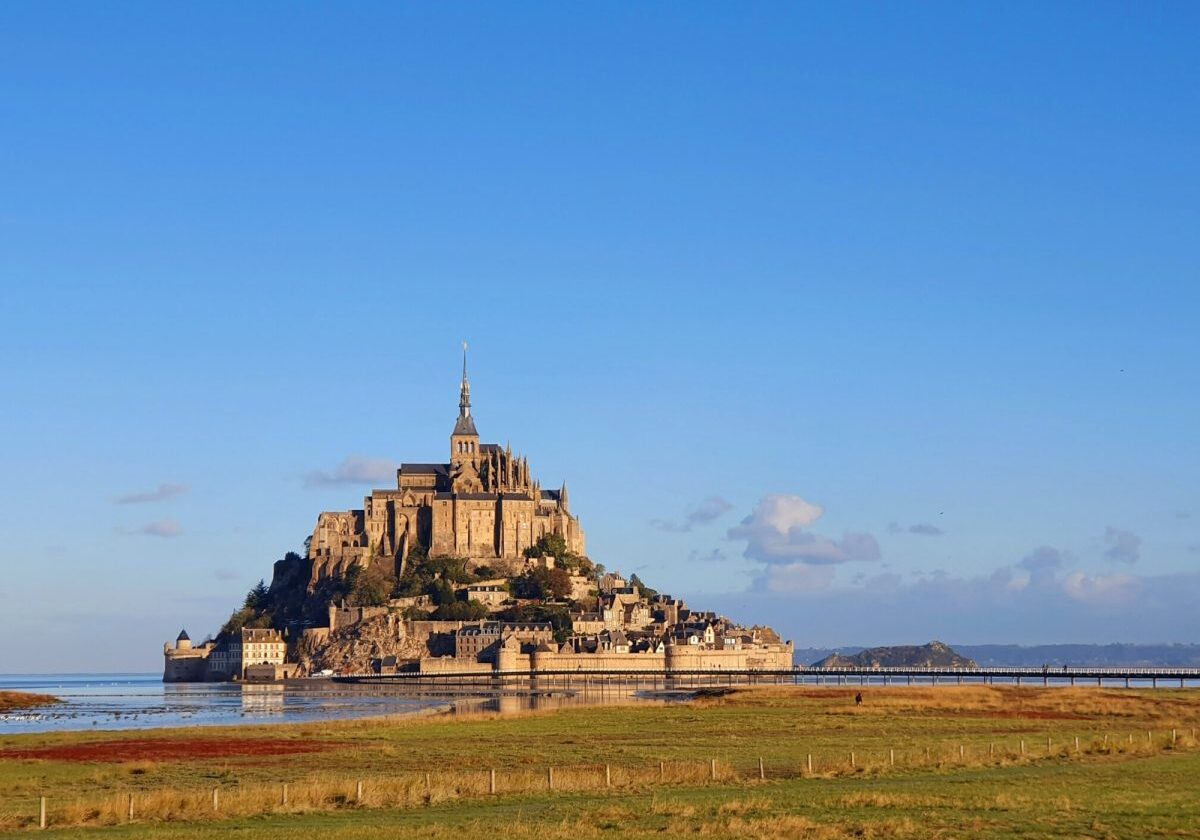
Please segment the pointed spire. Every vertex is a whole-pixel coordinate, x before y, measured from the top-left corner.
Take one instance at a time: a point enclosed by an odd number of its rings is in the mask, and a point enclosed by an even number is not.
[[[463,368],[460,392],[460,417],[470,417],[470,388],[467,373],[467,351],[468,345],[465,341],[462,343],[463,349]]]
[[[477,431],[471,416],[470,389],[467,373],[467,361],[466,357],[467,343],[463,341],[463,373],[460,390],[459,416],[452,434],[457,435],[464,435],[477,436]]]

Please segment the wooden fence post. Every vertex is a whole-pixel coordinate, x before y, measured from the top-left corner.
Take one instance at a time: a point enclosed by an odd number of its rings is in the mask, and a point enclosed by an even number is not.
[[[927,745],[925,748],[925,760],[927,764],[931,760],[930,749]]]
[[[1025,756],[1026,752],[1026,748],[1024,739],[1020,739],[1020,754]]]
[[[855,756],[854,751],[850,751],[850,765],[852,769],[856,767]]]
[[[710,779],[714,781],[717,779],[717,762],[715,758],[710,760]]]
[[[807,772],[811,775],[813,771],[813,758],[810,752],[807,756]]]
[[[548,790],[554,790],[554,770],[552,766],[547,768],[547,776]]]
[[[1051,752],[1052,748],[1052,739],[1049,735],[1047,738],[1047,751],[1048,755]]]
[[[496,771],[494,768],[489,770],[489,793],[494,795],[496,792]]]
[[[47,801],[45,796],[40,797],[39,814],[39,829],[47,829]]]
[[[609,764],[605,764],[605,787],[612,787],[611,774],[611,768]]]
[[[889,748],[889,755],[890,765],[894,767],[895,765],[895,755],[894,748]]]
[[[760,780],[765,780],[765,772],[764,759],[760,756],[758,761],[759,777]]]
[[[431,775],[428,771],[424,773],[425,781],[426,793],[431,793],[432,790],[431,785]]]
[[[219,808],[219,788],[215,787],[212,790],[212,809],[215,813]]]
[[[282,784],[281,801],[282,806],[288,806],[288,786],[287,782]]]
[[[1176,743],[1177,738],[1176,729],[1172,727],[1171,734],[1171,741],[1173,745]]]
[[[1079,736],[1076,735],[1074,738],[1074,742],[1075,750],[1078,753],[1080,750],[1080,741]]]
[[[965,745],[960,744],[959,752],[960,760],[965,760]]]
[[[363,784],[362,780],[358,780],[356,784],[356,791],[355,796],[356,800],[356,804],[361,804],[363,797]]]
[[[995,756],[994,755],[994,742],[990,742],[989,745],[989,757]]]
[[[660,782],[665,782],[665,762],[661,760],[659,764],[660,776]]]
[[[131,791],[128,796],[127,821],[131,823],[134,819],[134,795]]]

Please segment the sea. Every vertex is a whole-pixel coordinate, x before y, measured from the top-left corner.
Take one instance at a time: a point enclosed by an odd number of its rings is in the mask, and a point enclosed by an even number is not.
[[[128,673],[120,674],[0,675],[0,689],[54,695],[63,703],[0,714],[0,735],[73,730],[142,730],[167,727],[289,723],[395,715],[505,711],[633,702],[667,702],[661,695],[619,687],[566,691],[508,691],[459,689],[439,691],[416,691],[404,687],[358,686],[315,680],[273,684],[235,683],[162,683],[160,673]]]

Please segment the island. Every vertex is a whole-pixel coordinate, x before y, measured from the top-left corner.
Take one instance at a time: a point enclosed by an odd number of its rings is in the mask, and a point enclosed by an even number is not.
[[[691,609],[685,602],[595,562],[587,555],[584,530],[571,508],[566,482],[547,490],[533,474],[528,457],[495,443],[482,442],[475,426],[464,350],[459,406],[446,462],[401,463],[394,488],[372,490],[360,509],[321,512],[302,552],[290,552],[274,564],[270,585],[261,580],[217,634],[196,645],[184,629],[164,650],[164,681],[280,680],[323,675],[548,671],[760,671],[792,668],[794,648],[767,626],[743,625],[715,612]]]

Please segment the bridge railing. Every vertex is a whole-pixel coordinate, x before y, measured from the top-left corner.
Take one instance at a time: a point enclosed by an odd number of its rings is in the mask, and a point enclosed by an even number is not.
[[[411,680],[443,681],[493,679],[526,679],[550,677],[584,678],[589,677],[679,679],[698,677],[761,677],[765,678],[819,676],[884,676],[988,678],[1042,677],[1046,678],[1165,679],[1200,680],[1200,668],[1094,666],[1043,668],[1025,666],[1003,667],[999,666],[970,668],[949,666],[836,666],[830,667],[796,666],[789,669],[698,669],[676,670],[654,669],[582,669],[578,670],[558,669],[499,671],[488,668],[471,671],[398,672],[393,674],[362,672],[335,675],[334,679]]]

